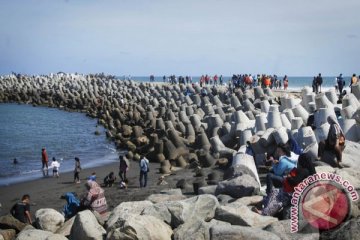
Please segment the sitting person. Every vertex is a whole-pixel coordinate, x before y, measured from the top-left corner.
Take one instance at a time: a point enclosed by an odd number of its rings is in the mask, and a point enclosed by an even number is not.
[[[104,187],[112,187],[113,183],[115,182],[116,178],[114,174],[114,172],[110,172],[104,179]]]
[[[96,211],[101,214],[106,212],[107,210],[107,204],[103,189],[94,181],[88,181],[85,185],[87,190],[86,194],[84,196],[81,200],[80,204],[82,209],[89,209],[95,211]]]
[[[272,188],[268,196],[264,198],[263,202],[264,206],[262,211],[255,208],[253,208],[254,211],[265,216],[273,216],[277,213],[284,207],[289,206],[294,188],[299,184],[306,178],[316,173],[316,171],[311,158],[308,154],[304,153],[299,156],[298,167],[291,170],[288,175],[283,182],[283,187],[280,189]]]
[[[10,212],[14,218],[15,218],[21,222],[29,224],[32,224],[32,221],[30,211],[30,197],[28,194],[24,194],[21,200],[22,201],[17,203],[11,208]]]
[[[78,211],[80,206],[80,202],[72,192],[68,192],[61,196],[61,198],[66,200],[67,204],[63,206],[63,211],[62,211],[65,218],[65,219],[69,219],[75,215],[76,215]]]
[[[88,180],[91,181],[96,181],[96,172],[93,172],[91,176],[88,177]]]
[[[282,185],[284,178],[292,169],[296,167],[296,162],[290,159],[291,153],[287,146],[283,144],[279,144],[277,147],[275,156],[277,159],[274,158],[274,157],[270,157],[270,161],[272,162],[272,171],[267,174],[266,178],[266,182],[267,186],[266,193],[269,194],[271,190],[274,186],[278,188],[280,188]]]
[[[341,128],[336,119],[335,116],[330,115],[327,119],[327,120],[330,125],[329,132],[326,140],[324,141],[320,141],[319,144],[318,153],[318,157],[320,160],[323,154],[324,154],[325,150],[333,151],[335,154],[337,160],[336,164],[329,164],[335,167],[343,168],[342,161],[342,152],[344,151],[345,147],[345,136],[342,129]]]

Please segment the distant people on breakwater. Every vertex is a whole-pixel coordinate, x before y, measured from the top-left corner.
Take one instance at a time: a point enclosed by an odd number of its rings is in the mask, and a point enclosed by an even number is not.
[[[352,85],[356,84],[357,83],[359,79],[357,78],[355,73],[354,73],[351,78],[350,85],[349,85],[351,93],[352,93]],[[360,79],[360,74],[359,77]]]
[[[13,160],[13,164],[16,165],[18,164],[18,162],[17,158],[14,158]]]
[[[75,162],[74,177],[74,182],[76,183],[80,183],[80,177],[79,175],[81,170],[81,166],[80,159],[77,157],[75,157]]]
[[[60,164],[54,156],[52,159],[51,167],[53,170],[53,177],[55,177],[59,178],[59,172]]]
[[[42,158],[42,166],[43,176],[48,176],[48,156],[45,148],[46,147],[42,148],[42,154],[41,152]]]
[[[337,79],[337,86],[340,96],[342,95],[344,86],[345,86],[345,81],[343,77],[342,78],[342,74],[341,74],[337,77],[336,81]]]

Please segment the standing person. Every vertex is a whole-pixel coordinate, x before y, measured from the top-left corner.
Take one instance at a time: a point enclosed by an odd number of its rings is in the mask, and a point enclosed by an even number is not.
[[[30,211],[30,197],[28,194],[24,194],[21,200],[22,201],[17,203],[11,208],[10,212],[14,218],[18,219],[21,222],[25,223],[32,224],[32,221]]]
[[[48,176],[48,156],[45,148],[46,147],[42,148],[42,166],[43,174],[44,176]]]
[[[80,159],[77,157],[75,157],[75,162],[74,177],[74,182],[76,183],[80,183],[80,179],[79,174],[81,170],[81,166]]]
[[[357,79],[356,74],[353,74],[351,79],[349,87],[350,87],[351,92],[352,94],[352,85],[356,84],[358,81],[358,77]]]
[[[214,77],[213,76],[214,84],[215,85],[217,85],[218,79],[218,77],[216,73]]]
[[[327,118],[327,120],[330,125],[329,132],[326,140],[324,141],[320,141],[319,144],[318,153],[318,157],[321,158],[325,150],[333,151],[335,154],[337,161],[336,166],[340,168],[343,168],[342,161],[342,153],[345,147],[345,136],[342,129],[341,128],[336,119],[335,116],[331,115]]]
[[[284,90],[287,90],[288,86],[288,78],[286,74],[283,79],[283,82]]]
[[[337,79],[337,83],[340,97],[342,94],[343,88],[345,84],[345,82],[342,76],[342,74],[340,74]]]
[[[312,86],[313,92],[316,93],[318,92],[317,87],[316,81],[316,77],[313,77]]]
[[[315,93],[321,93],[321,87],[323,82],[323,78],[322,77],[320,72],[316,79],[317,92]]]
[[[124,181],[128,178],[126,178],[126,173],[128,170],[129,166],[127,160],[125,156],[120,156],[119,159],[120,159],[119,172],[119,176],[123,182]]]
[[[59,172],[60,164],[56,159],[54,156],[52,159],[51,167],[53,168],[53,177],[57,176],[55,177],[59,178]]]
[[[219,78],[220,85],[223,85],[223,76],[221,74]]]
[[[140,166],[140,188],[148,186],[147,185],[147,175],[150,170],[149,165],[149,160],[144,156],[142,156],[142,157],[139,164]]]

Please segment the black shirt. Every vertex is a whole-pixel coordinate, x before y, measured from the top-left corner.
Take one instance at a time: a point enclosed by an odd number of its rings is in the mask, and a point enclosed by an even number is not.
[[[14,205],[11,210],[11,213],[15,218],[24,223],[28,223],[28,220],[25,213],[27,211],[31,212],[30,211],[30,205],[27,203],[19,202]]]

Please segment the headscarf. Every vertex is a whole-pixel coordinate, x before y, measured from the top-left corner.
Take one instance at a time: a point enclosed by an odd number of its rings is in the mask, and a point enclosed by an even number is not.
[[[99,212],[100,214],[105,212],[107,209],[107,205],[104,193],[104,191],[99,185],[99,184],[94,181],[88,181],[86,184],[87,189],[88,187],[88,192],[86,198],[86,204],[84,204],[88,206],[93,210]]]
[[[345,136],[344,135],[343,130],[342,130],[335,117],[336,116],[331,115],[329,116],[328,116],[327,120],[330,125],[329,133],[328,136],[328,140],[330,144],[335,144],[337,138],[341,135]]]
[[[63,211],[66,219],[68,219],[75,215],[77,212],[80,205],[80,201],[75,197],[74,193],[70,192],[67,192],[64,196],[64,197],[67,202],[68,203],[64,206]]]

